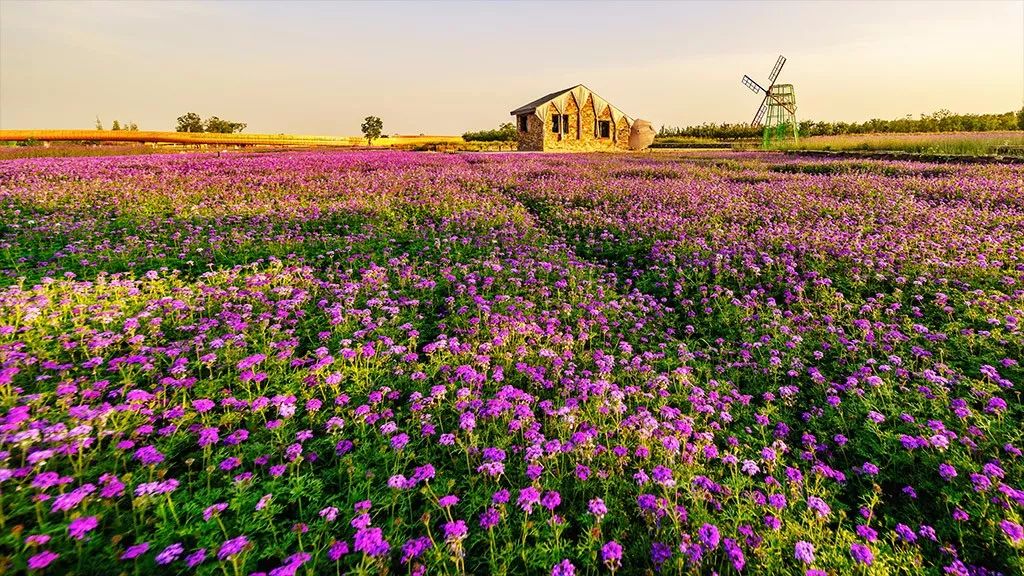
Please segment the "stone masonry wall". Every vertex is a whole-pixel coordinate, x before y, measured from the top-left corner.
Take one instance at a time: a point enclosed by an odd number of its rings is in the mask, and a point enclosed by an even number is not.
[[[628,143],[630,127],[624,118],[620,118],[619,122],[611,127],[614,138],[598,138],[595,134],[595,107],[592,99],[589,95],[581,109],[574,97],[568,98],[565,111],[569,116],[568,133],[561,135],[551,131],[552,118],[557,112],[554,106],[550,104],[543,105],[543,121],[535,114],[528,115],[528,129],[526,133],[518,132],[517,136],[518,150],[523,151],[611,151],[628,150]],[[610,110],[606,107],[596,115],[596,119],[611,121]]]
[[[517,132],[518,151],[543,151],[544,147],[544,124],[535,114],[531,113],[527,116],[527,122],[528,132]],[[517,120],[517,128],[518,126],[518,118]]]
[[[545,135],[545,150],[558,151],[612,151],[617,149],[612,139],[598,139],[594,137],[594,128],[593,105],[592,99],[588,99],[581,111],[577,106],[574,98],[570,98],[566,106],[567,112],[570,116],[570,133],[567,137],[560,140],[557,134],[550,133],[550,118],[547,128],[549,133]],[[578,118],[580,121],[578,133],[580,137],[576,138],[576,122]],[[606,117],[610,120],[610,113],[606,108],[604,112]]]
[[[580,112],[580,141],[585,144],[590,145],[596,140],[595,133],[595,116],[594,105],[592,96],[588,94],[587,98]]]
[[[628,145],[630,130],[630,126],[625,117],[620,117],[616,127],[617,133],[617,139],[615,143],[615,147],[622,150],[629,150],[629,143]]]

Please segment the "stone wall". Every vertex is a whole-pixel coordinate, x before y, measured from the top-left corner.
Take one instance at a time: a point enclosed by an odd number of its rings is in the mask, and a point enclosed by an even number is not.
[[[546,113],[542,115],[544,119],[544,149],[549,150],[558,147],[563,140],[560,134],[551,131],[554,116],[559,113],[556,107],[552,104],[546,105],[547,111]]]
[[[549,112],[547,130],[545,135],[544,150],[549,151],[610,151],[618,149],[612,138],[604,139],[594,137],[594,107],[592,99],[588,95],[588,99],[581,110],[572,96],[567,101],[566,112],[569,116],[570,132],[561,139],[557,134],[550,133],[550,117],[554,112]],[[604,113],[604,119],[610,120],[610,112],[606,106]],[[628,126],[625,133],[628,141]]]
[[[629,142],[630,126],[625,117],[620,117],[618,122],[615,128],[617,133],[617,137],[615,143],[615,147],[622,150],[629,150]]]
[[[518,151],[611,151],[628,150],[630,127],[625,118],[620,118],[618,123],[611,126],[612,138],[599,138],[595,133],[595,119],[611,121],[610,109],[606,107],[596,112],[592,97],[588,96],[582,108],[572,95],[567,99],[565,113],[569,116],[567,133],[559,134],[551,131],[553,116],[558,113],[554,105],[546,104],[538,108],[544,112],[539,116],[531,113],[528,117],[528,129],[527,133],[517,132]]]
[[[518,150],[523,151],[544,151],[544,135],[545,125],[535,114],[531,113],[527,116],[528,132],[517,132],[517,138]],[[518,130],[518,118],[516,124]]]
[[[593,98],[589,93],[580,113],[580,139],[582,143],[591,144],[596,140],[595,131],[595,114]]]

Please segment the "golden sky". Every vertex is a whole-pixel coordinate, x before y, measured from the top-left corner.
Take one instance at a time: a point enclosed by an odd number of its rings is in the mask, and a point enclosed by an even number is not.
[[[582,82],[632,116],[649,119],[655,126],[750,120],[760,100],[739,83],[743,73],[764,81],[779,53],[789,58],[780,80],[795,84],[800,118],[850,121],[916,115],[946,108],[956,112],[1004,112],[1024,105],[1024,0],[957,2],[665,2],[637,3],[440,2],[436,3],[38,2],[0,0],[0,128],[91,128],[98,115],[108,127],[111,120],[134,121],[143,129],[172,130],[177,116],[190,111],[249,123],[248,132],[344,135],[357,134],[362,117],[372,114],[383,118],[385,134],[455,134],[511,121],[507,111],[554,90]]]

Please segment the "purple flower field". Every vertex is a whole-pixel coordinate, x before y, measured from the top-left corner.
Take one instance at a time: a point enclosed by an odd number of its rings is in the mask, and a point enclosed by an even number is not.
[[[1024,166],[809,160],[757,153],[689,155],[456,155],[298,152],[287,153],[12,160],[0,163],[0,573],[67,574],[735,574],[1021,574],[1024,569],[1024,414],[1021,403],[1024,300]]]

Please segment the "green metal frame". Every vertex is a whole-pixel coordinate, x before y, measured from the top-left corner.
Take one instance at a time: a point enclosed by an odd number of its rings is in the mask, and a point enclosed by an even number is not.
[[[766,149],[772,148],[775,143],[788,140],[791,136],[795,143],[799,138],[799,125],[796,118],[796,103],[795,92],[791,84],[771,85],[771,92],[767,99],[768,107],[762,137],[762,146]]]

